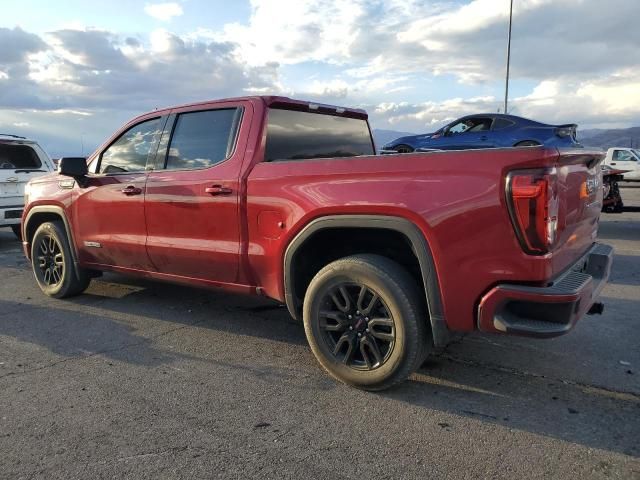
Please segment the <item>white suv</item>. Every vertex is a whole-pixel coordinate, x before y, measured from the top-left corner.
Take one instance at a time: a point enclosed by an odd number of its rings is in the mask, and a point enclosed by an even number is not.
[[[22,213],[24,206],[24,186],[32,178],[55,171],[54,164],[42,148],[34,141],[14,135],[0,134],[0,227],[10,226],[20,239],[20,225]]]

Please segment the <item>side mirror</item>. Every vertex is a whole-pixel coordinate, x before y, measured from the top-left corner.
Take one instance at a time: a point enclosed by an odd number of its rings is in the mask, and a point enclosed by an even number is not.
[[[61,175],[72,177],[76,179],[86,176],[88,173],[87,159],[83,157],[64,157],[59,160],[58,165],[58,173]]]

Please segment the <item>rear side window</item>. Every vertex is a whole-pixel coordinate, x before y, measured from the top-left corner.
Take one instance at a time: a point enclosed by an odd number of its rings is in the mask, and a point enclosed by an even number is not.
[[[200,169],[209,167],[221,162],[230,156],[234,148],[241,112],[240,108],[232,108],[178,114],[169,146],[165,169]]]
[[[290,160],[298,160],[318,158],[349,157],[375,154],[368,126],[365,120],[313,113],[276,109],[270,109],[268,114],[267,135],[265,154],[265,161]]]
[[[155,144],[161,128],[160,117],[137,124],[124,133],[104,151],[101,157],[100,168],[100,173],[124,173],[145,171],[148,156],[151,152],[152,148]]]
[[[38,169],[43,166],[41,161],[34,149],[27,145],[13,144],[0,144],[0,169],[6,170],[7,169],[13,170],[20,169]]]
[[[499,130],[507,128],[512,126],[515,125],[515,122],[502,118],[496,118],[493,125],[493,130]]]

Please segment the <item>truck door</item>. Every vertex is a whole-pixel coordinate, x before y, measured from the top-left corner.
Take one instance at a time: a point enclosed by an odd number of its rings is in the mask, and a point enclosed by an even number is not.
[[[91,161],[90,169],[91,173],[87,178],[87,185],[74,187],[74,181],[62,182],[65,188],[74,188],[73,195],[77,197],[72,206],[72,216],[77,246],[81,262],[115,266],[138,270],[150,270],[151,266],[146,250],[146,230],[144,214],[144,202],[148,160],[154,158],[165,117],[146,118],[127,129]]]
[[[236,283],[238,278],[240,255],[241,217],[240,203],[242,196],[240,177],[251,119],[251,105],[247,102],[230,102],[226,104],[218,103],[210,109],[187,107],[172,111],[160,143],[154,169],[149,175],[145,200],[145,213],[147,228],[147,252],[157,271],[165,274],[199,279],[222,283]]]

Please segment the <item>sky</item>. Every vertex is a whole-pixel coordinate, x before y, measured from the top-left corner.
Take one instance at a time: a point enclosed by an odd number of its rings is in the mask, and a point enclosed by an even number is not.
[[[169,2],[112,0],[108,2],[3,0],[0,21],[0,132],[26,135],[39,141],[52,156],[88,154],[130,118],[156,108],[195,101],[236,96],[274,94],[368,110],[373,128],[421,133],[432,131],[461,115],[497,111],[503,108],[509,0],[181,0]],[[620,128],[640,125],[640,2],[636,0],[607,0],[605,9],[602,0],[514,0],[509,112],[549,123],[578,123],[581,128]]]

